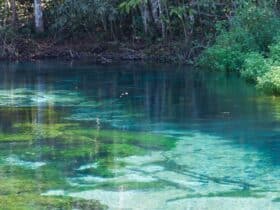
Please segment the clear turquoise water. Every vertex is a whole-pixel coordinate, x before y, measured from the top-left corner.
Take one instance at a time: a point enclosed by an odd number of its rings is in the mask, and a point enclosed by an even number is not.
[[[48,62],[1,64],[0,91],[0,187],[0,209],[99,209],[103,208],[118,209],[280,209],[280,98],[264,96],[236,76],[211,73],[193,69],[187,66],[128,64],[105,66],[92,65],[88,63]]]

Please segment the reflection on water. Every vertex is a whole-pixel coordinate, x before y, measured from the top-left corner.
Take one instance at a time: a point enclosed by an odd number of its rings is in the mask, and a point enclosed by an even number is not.
[[[280,135],[279,120],[280,112],[278,99],[257,94],[254,89],[235,77],[202,72],[183,66],[131,64],[127,65],[97,66],[84,63],[67,63],[42,62],[38,63],[1,64],[0,97],[0,207],[6,209],[53,209],[247,209],[280,209]]]

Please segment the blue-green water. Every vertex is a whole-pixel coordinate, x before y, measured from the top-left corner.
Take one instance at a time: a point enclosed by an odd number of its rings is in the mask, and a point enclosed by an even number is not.
[[[158,209],[214,209],[261,209],[280,209],[280,98],[264,96],[234,75],[224,75],[195,70],[187,66],[128,64],[105,66],[98,66],[87,63],[39,62],[35,63],[0,64],[0,209]]]

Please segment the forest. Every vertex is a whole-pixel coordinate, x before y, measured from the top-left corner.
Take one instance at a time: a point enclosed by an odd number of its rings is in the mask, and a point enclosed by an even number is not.
[[[235,71],[248,81],[256,83],[259,88],[273,94],[278,94],[280,90],[280,76],[278,64],[280,60],[280,39],[279,2],[275,0],[223,0],[219,1],[207,0],[84,0],[77,1],[73,0],[32,0],[27,1],[19,0],[0,0],[0,58],[5,59],[33,59],[55,57],[68,57],[72,58],[87,57],[95,57],[97,62],[110,63],[112,59],[118,58],[124,60],[136,60],[145,58],[168,62],[180,62],[196,64],[204,68],[225,71]]]
[[[103,41],[108,42],[129,43],[135,47],[138,43],[138,48],[146,48],[152,44],[159,44],[166,47],[157,51],[164,54],[165,53],[160,51],[170,51],[169,55],[176,54],[179,60],[189,59],[189,60],[199,53],[203,49],[213,40],[216,32],[216,22],[223,21],[229,22],[235,14],[237,9],[246,5],[245,1],[235,0],[218,1],[206,0],[106,0],[33,0],[0,0],[0,43],[1,47],[0,52],[0,57],[20,57],[21,55],[32,54],[32,49],[27,50],[26,48],[39,48],[43,40],[49,47],[50,43],[56,46],[66,42],[76,43],[79,42],[87,42],[87,45]],[[269,5],[276,3],[272,1]]]

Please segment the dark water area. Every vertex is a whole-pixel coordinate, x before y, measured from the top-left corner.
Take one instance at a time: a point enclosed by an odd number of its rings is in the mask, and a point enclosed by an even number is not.
[[[25,63],[0,64],[0,187],[0,207],[6,209],[45,209],[221,209],[280,209],[280,98],[267,96],[257,91],[253,85],[249,85],[235,75],[227,75],[204,71],[187,66],[133,63],[104,66],[78,62],[50,62]]]

